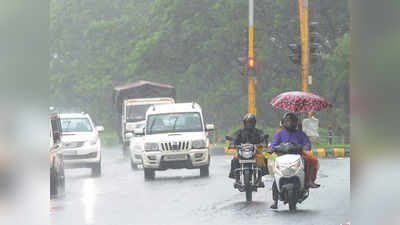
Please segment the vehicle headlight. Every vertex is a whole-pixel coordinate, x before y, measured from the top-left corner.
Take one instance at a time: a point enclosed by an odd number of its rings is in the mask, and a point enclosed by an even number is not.
[[[301,165],[300,160],[298,162],[290,166],[291,169],[295,170],[299,169]]]
[[[86,146],[92,146],[97,144],[98,139],[93,139],[95,140],[87,140],[85,143]]]
[[[126,124],[126,130],[129,131],[133,131],[134,129],[134,128],[133,124]]]
[[[241,151],[241,154],[240,155],[244,158],[248,158],[246,159],[251,158],[253,157],[253,152],[251,151]]]
[[[199,149],[206,148],[206,142],[203,140],[195,140],[193,141],[192,142],[192,149]]]
[[[290,165],[276,165],[276,169],[284,176],[290,177],[291,176],[295,175],[296,172],[300,166],[300,161],[296,162],[296,163],[289,166]]]
[[[144,150],[147,151],[159,151],[159,147],[158,143],[145,143],[144,146]]]
[[[93,152],[89,154],[89,158],[90,157],[94,158],[97,157],[97,152]]]

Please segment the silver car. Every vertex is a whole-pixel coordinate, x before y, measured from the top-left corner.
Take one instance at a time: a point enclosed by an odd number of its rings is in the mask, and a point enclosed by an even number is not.
[[[105,129],[101,126],[95,127],[91,117],[86,113],[79,114],[60,114],[61,124],[63,135],[62,139],[63,147],[63,152],[65,168],[91,168],[91,175],[96,177],[101,175],[101,142],[98,134]]]

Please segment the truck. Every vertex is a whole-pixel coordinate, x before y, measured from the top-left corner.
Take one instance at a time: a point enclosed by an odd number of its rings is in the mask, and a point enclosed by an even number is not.
[[[162,104],[175,104],[176,92],[175,87],[170,85],[141,80],[127,85],[118,86],[113,89],[113,103],[116,116],[116,126],[118,130],[119,141],[122,145],[123,154],[124,158],[130,158],[130,152],[129,147],[130,143],[130,137],[125,134],[132,133],[136,126],[146,120],[145,119],[145,115],[148,108],[153,105]]]

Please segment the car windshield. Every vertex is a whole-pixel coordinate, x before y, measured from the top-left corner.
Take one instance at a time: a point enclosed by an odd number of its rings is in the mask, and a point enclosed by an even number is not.
[[[167,114],[149,115],[147,122],[147,134],[171,133],[174,132],[199,132],[203,131],[203,126],[201,121],[201,117],[199,113],[171,113]]]
[[[146,104],[148,105],[133,105],[127,106],[126,111],[126,118],[127,122],[135,122],[145,120],[145,116],[147,109],[152,105]]]
[[[62,118],[61,121],[62,132],[90,132],[93,130],[92,127],[88,118]]]

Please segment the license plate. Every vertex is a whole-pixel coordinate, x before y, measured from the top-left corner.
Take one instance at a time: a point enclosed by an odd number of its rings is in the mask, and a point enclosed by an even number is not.
[[[185,155],[172,155],[168,156],[165,156],[164,159],[167,160],[186,160],[187,158],[187,156]]]
[[[77,151],[65,151],[64,150],[63,155],[77,155]]]
[[[255,160],[239,160],[239,163],[254,163],[257,161]]]

